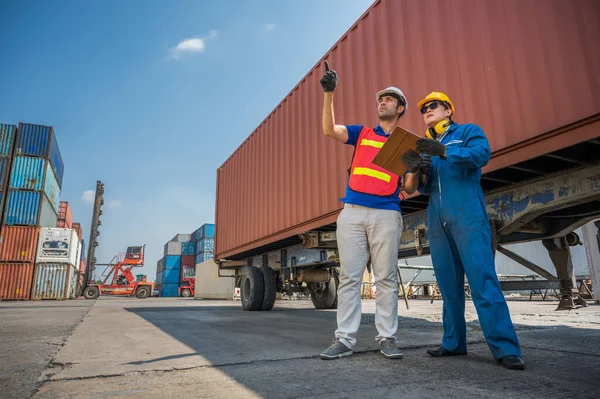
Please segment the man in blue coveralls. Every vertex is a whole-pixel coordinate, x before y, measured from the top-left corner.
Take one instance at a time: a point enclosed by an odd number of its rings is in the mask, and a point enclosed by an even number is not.
[[[441,346],[434,350],[427,350],[428,354],[435,357],[465,355],[467,351],[466,335],[464,277],[466,272],[472,296],[483,332],[493,356],[508,369],[524,370],[525,364],[521,357],[520,346],[510,316],[508,308],[497,278],[491,240],[491,231],[480,181],[482,167],[488,163],[491,153],[487,138],[479,126],[472,124],[457,124],[451,120],[456,109],[446,94],[438,92],[433,92],[417,104],[427,126],[426,137],[417,141],[417,151],[427,156],[423,158],[416,152],[411,150],[402,156],[403,162],[409,166],[409,172],[420,174],[418,192],[429,195],[428,216],[428,230],[433,266],[443,299],[443,322],[444,334]],[[426,160],[431,156],[431,164]]]

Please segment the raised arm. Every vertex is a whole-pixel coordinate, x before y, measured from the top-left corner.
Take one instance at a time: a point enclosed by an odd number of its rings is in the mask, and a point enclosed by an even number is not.
[[[322,126],[324,134],[328,137],[333,138],[343,143],[348,142],[348,133],[347,128],[343,125],[336,125],[333,107],[333,97],[337,85],[338,79],[336,71],[330,70],[328,62],[325,60],[325,73],[320,80],[320,83],[324,91],[324,100],[322,120]]]

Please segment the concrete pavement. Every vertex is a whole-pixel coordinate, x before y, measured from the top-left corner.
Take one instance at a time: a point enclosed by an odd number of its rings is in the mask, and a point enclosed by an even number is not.
[[[0,397],[6,399],[18,399],[30,397],[41,384],[38,379],[44,370],[48,367],[57,351],[65,344],[66,340],[75,328],[81,321],[93,303],[84,301],[36,301],[34,302],[0,302]]]
[[[380,356],[375,347],[374,301],[365,301],[356,355],[333,361],[322,361],[316,357],[331,341],[335,327],[335,311],[314,310],[310,301],[278,301],[272,312],[244,312],[239,303],[185,299],[153,298],[145,300],[100,298],[58,352],[41,378],[43,383],[35,398],[116,397],[180,397],[240,398],[257,397],[291,398],[308,397],[449,397],[598,397],[600,393],[597,382],[600,376],[600,305],[569,312],[555,312],[556,302],[509,302],[527,364],[526,372],[507,371],[493,360],[480,332],[472,304],[467,306],[469,329],[469,356],[450,359],[434,359],[425,354],[426,348],[438,346],[441,335],[441,302],[410,301],[411,309],[407,311],[401,301],[398,344],[404,351],[404,360],[392,361]]]

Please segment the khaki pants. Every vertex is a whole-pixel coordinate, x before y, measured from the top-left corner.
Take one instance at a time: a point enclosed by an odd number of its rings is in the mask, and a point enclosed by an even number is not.
[[[337,329],[334,336],[352,349],[356,343],[356,337],[361,321],[361,302],[360,291],[362,277],[370,257],[377,291],[375,323],[378,333],[376,341],[386,338],[395,339],[398,322],[398,294],[397,275],[398,247],[403,225],[401,214],[397,211],[376,209],[346,204],[337,221],[337,238],[341,267],[340,281],[338,290]]]

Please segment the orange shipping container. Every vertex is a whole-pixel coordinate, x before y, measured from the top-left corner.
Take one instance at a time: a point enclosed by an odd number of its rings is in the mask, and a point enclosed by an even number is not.
[[[30,300],[30,295],[34,269],[34,265],[30,263],[0,263],[0,299],[5,300]]]
[[[66,228],[72,228],[73,218],[70,206],[67,201],[60,201],[59,207],[57,227]],[[58,225],[61,224],[61,226]]]
[[[455,120],[459,123],[476,123],[485,130],[494,154],[484,172],[490,172],[568,146],[598,137],[600,130],[600,54],[596,49],[600,40],[600,2],[593,0],[568,1],[548,0],[495,1],[490,0],[380,0],[375,2],[225,162],[217,171],[215,259],[241,259],[253,251],[308,230],[333,223],[342,205],[338,199],[343,196],[353,148],[323,136],[321,124],[323,93],[319,80],[324,72],[324,59],[339,73],[339,82],[334,101],[336,124],[378,124],[375,92],[391,85],[401,87],[408,99],[408,109],[400,125],[420,134],[426,129],[415,104],[433,90],[447,92],[456,107]]]
[[[8,226],[3,226],[0,238],[0,262],[27,262],[34,263],[35,261],[39,235],[40,231],[40,227]]]

